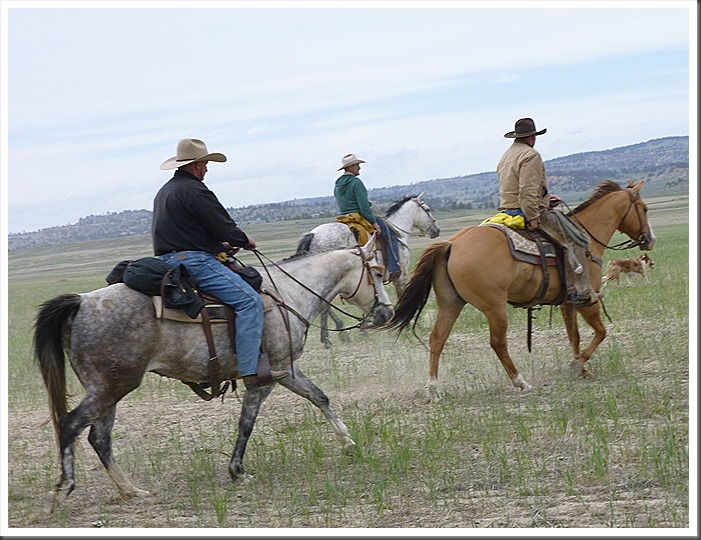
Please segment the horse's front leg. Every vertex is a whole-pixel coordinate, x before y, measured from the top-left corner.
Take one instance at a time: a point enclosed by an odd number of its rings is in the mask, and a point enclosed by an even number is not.
[[[605,338],[607,334],[606,329],[601,318],[599,303],[592,306],[577,309],[584,319],[594,331],[594,335],[591,341],[582,353],[574,358],[579,364],[580,374],[585,377],[591,376],[586,366],[586,362],[591,358],[595,351]]]
[[[343,330],[345,323],[340,317],[341,316],[336,315],[333,309],[329,307],[328,311],[328,315],[334,323],[336,331],[339,333],[339,339],[343,342],[347,343],[351,341],[349,330]]]
[[[320,341],[326,348],[330,348],[333,345],[329,337],[328,324],[328,318],[330,314],[330,309],[322,309],[320,316]]]
[[[307,399],[322,411],[331,424],[335,434],[343,450],[348,453],[352,452],[356,444],[352,438],[348,429],[330,405],[330,401],[323,391],[310,381],[302,371],[295,367],[295,373],[294,377],[287,377],[279,383],[293,392]]]
[[[580,352],[580,336],[578,326],[576,309],[570,303],[563,303],[560,307],[568,338],[574,358],[578,359]]]
[[[406,289],[407,284],[409,279],[409,275],[403,268],[399,278],[394,281],[394,285],[398,300],[402,295]]]
[[[270,394],[275,385],[268,385],[253,389],[249,389],[245,391],[239,422],[239,427],[234,451],[229,466],[229,473],[233,481],[246,480],[252,479],[252,476],[246,473],[243,466],[243,460],[249,438],[252,432],[257,416],[264,401]]]
[[[561,304],[561,311],[567,332],[573,355],[572,365],[579,375],[583,377],[590,377],[591,375],[585,364],[591,357],[596,349],[606,336],[606,330],[601,318],[598,304],[583,308],[575,308],[570,304]],[[577,312],[581,313],[586,322],[592,327],[595,333],[590,343],[584,351],[580,353],[580,348],[581,344],[577,318]]]

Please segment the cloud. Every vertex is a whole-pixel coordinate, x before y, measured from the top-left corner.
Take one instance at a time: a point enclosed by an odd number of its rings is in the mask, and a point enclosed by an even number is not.
[[[189,9],[134,8],[86,9],[12,9],[9,16],[8,97],[9,226],[12,232],[78,221],[83,215],[150,207],[153,194],[168,177],[157,166],[174,153],[177,139],[199,136],[214,150],[230,155],[230,163],[211,167],[206,181],[228,207],[330,194],[340,156],[352,150],[369,158],[363,173],[369,188],[493,170],[504,147],[503,135],[519,116],[533,116],[550,130],[539,146],[545,158],[636,143],[650,138],[689,134],[689,11],[682,9],[591,8],[587,3],[547,3],[548,8],[513,8],[516,4],[490,3],[491,7],[455,9],[381,7],[297,9],[210,9],[193,7],[235,3],[191,4]]]

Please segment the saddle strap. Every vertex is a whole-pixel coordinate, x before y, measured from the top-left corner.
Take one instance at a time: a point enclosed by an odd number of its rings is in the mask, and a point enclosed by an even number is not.
[[[549,282],[550,280],[544,248],[542,244],[542,240],[536,233],[532,237],[538,247],[541,254],[541,269],[543,273],[543,280],[540,288],[535,298],[531,301],[531,305],[528,306],[529,308],[538,303],[544,299],[549,287]]]
[[[208,364],[209,378],[209,382],[211,386],[211,393],[207,393],[202,384],[186,382],[195,393],[204,400],[208,401],[220,395],[221,377],[219,362],[214,343],[209,315],[206,306],[201,310],[203,322],[203,328],[207,343],[210,358]],[[224,391],[229,387],[227,382]]]
[[[206,401],[209,401],[226,393],[231,383],[236,387],[235,381],[226,381],[223,387],[221,387],[222,380],[218,357],[215,347],[211,326],[211,321],[207,309],[209,304],[205,304],[201,312],[203,328],[207,342],[208,350],[210,358],[208,363],[209,379],[209,385],[201,383],[196,383],[184,381],[199,397]],[[228,305],[224,305],[227,322],[229,337],[233,351],[236,352],[235,341],[235,314],[232,308]],[[206,391],[207,386],[211,387],[211,392]]]

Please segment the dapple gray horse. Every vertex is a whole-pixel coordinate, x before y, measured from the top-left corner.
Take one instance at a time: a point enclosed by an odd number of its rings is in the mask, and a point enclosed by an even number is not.
[[[409,279],[410,251],[408,244],[409,237],[416,231],[419,236],[427,235],[431,238],[437,238],[440,233],[440,228],[429,207],[424,201],[422,193],[414,196],[408,196],[393,203],[388,209],[383,218],[396,233],[399,241],[399,254],[400,276],[393,281],[397,296],[401,296]],[[354,247],[357,243],[355,237],[348,226],[339,222],[321,224],[301,237],[298,243],[297,254],[312,252],[319,252],[333,249]],[[331,345],[328,329],[328,316],[333,320],[337,331],[342,331],[344,322],[334,314],[333,310],[327,308],[322,310],[320,319],[321,335],[321,341],[327,346]],[[389,270],[385,267],[384,279],[386,283],[389,279]],[[343,340],[348,337],[343,331],[340,336]]]
[[[36,356],[48,394],[51,414],[60,448],[61,477],[55,489],[54,508],[75,488],[74,463],[74,442],[82,431],[90,425],[89,440],[123,498],[147,494],[134,486],[117,464],[113,455],[111,438],[117,402],[140,385],[145,373],[150,372],[182,381],[209,382],[209,353],[201,325],[157,318],[151,298],[120,283],[83,294],[63,294],[41,305],[36,321],[34,343]],[[374,235],[365,246],[306,256],[294,256],[262,270],[265,311],[263,345],[273,369],[290,369],[292,374],[278,383],[309,400],[325,414],[343,448],[347,450],[355,445],[346,426],[331,407],[325,393],[308,379],[295,362],[302,354],[309,323],[329,301],[339,294],[348,302],[373,315],[373,325],[382,326],[393,314],[389,297],[383,286],[380,268],[374,258]],[[243,468],[243,457],[259,411],[274,385],[245,390],[235,447],[229,466],[231,480],[251,478]],[[238,378],[236,358],[231,348],[226,323],[211,327],[224,381]],[[85,389],[85,396],[74,410],[67,411],[66,394],[65,351],[75,373]]]

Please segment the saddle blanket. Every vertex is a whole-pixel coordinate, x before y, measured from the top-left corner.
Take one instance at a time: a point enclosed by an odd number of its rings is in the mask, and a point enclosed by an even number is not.
[[[191,318],[181,309],[167,308],[163,306],[163,300],[161,296],[150,296],[154,306],[157,318],[182,322],[203,324],[203,319],[200,312],[196,318]],[[201,309],[209,309],[210,323],[227,323],[224,305],[209,304]]]
[[[509,227],[499,223],[487,222],[482,222],[479,226],[493,227],[502,231],[506,236],[511,250],[514,257],[520,260],[534,264],[540,264],[541,254],[535,241],[530,240]],[[542,243],[545,253],[547,265],[556,265],[556,254],[555,247],[551,242],[543,240]]]
[[[176,308],[167,308],[163,306],[163,300],[161,296],[150,296],[155,310],[156,318],[181,322],[204,324],[201,312],[195,319],[188,316],[184,310]],[[225,307],[223,304],[208,303],[201,309],[207,309],[210,321],[210,323],[227,323]],[[265,312],[272,310],[275,305],[274,301],[269,296],[268,292],[260,297],[262,298]]]

